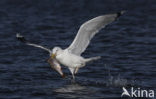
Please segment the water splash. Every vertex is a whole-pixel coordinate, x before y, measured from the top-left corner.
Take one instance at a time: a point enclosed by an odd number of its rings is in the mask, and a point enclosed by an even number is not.
[[[106,86],[110,86],[119,87],[128,86],[132,86],[136,85],[136,80],[129,80],[125,78],[123,78],[120,74],[120,73],[116,76],[112,76],[110,69],[110,68],[107,67],[105,63],[105,67],[108,72],[108,80],[106,82]]]
[[[106,86],[113,86],[117,87],[122,86],[127,86],[128,84],[128,83],[127,79],[124,79],[119,76],[121,75],[116,76],[118,77],[112,76],[111,75],[106,83]]]

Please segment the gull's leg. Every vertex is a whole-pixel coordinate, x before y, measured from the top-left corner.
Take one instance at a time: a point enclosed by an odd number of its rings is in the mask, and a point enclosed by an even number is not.
[[[74,73],[75,69],[75,68],[69,67],[69,69],[72,75],[73,79],[74,81],[75,79]]]
[[[79,68],[80,67],[76,67],[74,74],[76,74],[78,72]]]
[[[75,77],[73,73],[72,75],[73,79],[71,81],[72,84],[76,83],[75,82]]]
[[[72,74],[73,80],[75,80],[75,78],[74,73]]]

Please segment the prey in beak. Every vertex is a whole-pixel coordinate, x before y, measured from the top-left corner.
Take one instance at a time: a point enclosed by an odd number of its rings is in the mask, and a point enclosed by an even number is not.
[[[52,55],[48,60],[49,65],[50,63],[51,68],[58,72],[62,77],[63,78],[65,78],[65,76],[63,72],[62,73],[62,69],[60,65],[54,57],[56,57],[54,55],[56,54],[53,55],[52,53]]]

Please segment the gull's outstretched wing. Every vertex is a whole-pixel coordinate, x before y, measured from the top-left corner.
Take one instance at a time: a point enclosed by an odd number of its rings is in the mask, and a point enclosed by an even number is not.
[[[107,25],[114,21],[121,15],[125,12],[123,11],[121,11],[121,12],[113,14],[109,14],[101,16],[96,17],[88,21],[81,25],[81,26],[74,40],[71,45],[67,48],[68,51],[72,53],[77,55],[81,55],[82,52],[84,52],[90,42],[90,41],[96,33],[98,33],[99,30],[103,28]]]
[[[28,45],[40,48],[45,50],[49,52],[50,53],[51,53],[50,49],[44,47],[40,45],[34,44],[27,41],[22,35],[18,34],[16,34],[16,38],[20,41]]]

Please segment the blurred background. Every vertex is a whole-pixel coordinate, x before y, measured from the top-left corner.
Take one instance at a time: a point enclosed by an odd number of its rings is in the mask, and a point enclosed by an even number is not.
[[[156,89],[156,34],[156,0],[1,0],[0,3],[0,72],[0,99],[34,99],[71,98],[97,99],[101,98],[106,99],[110,98],[121,97],[122,89],[123,86],[129,89],[133,87],[145,89]],[[63,71],[68,76],[64,79],[62,79],[59,74],[52,70],[46,60],[49,58],[49,54],[43,50],[24,45],[15,38],[16,33],[20,33],[26,37],[30,41],[34,43],[39,44],[51,49],[55,46],[61,46],[63,49],[69,46],[73,40],[81,24],[90,19],[100,15],[118,12],[122,10],[126,10],[126,13],[117,20],[100,31],[93,39],[86,51],[82,56],[86,57],[97,56],[102,56],[102,59],[89,64],[85,67],[79,70],[79,72],[76,76],[76,83],[71,83],[71,74],[67,68],[63,67]]]

